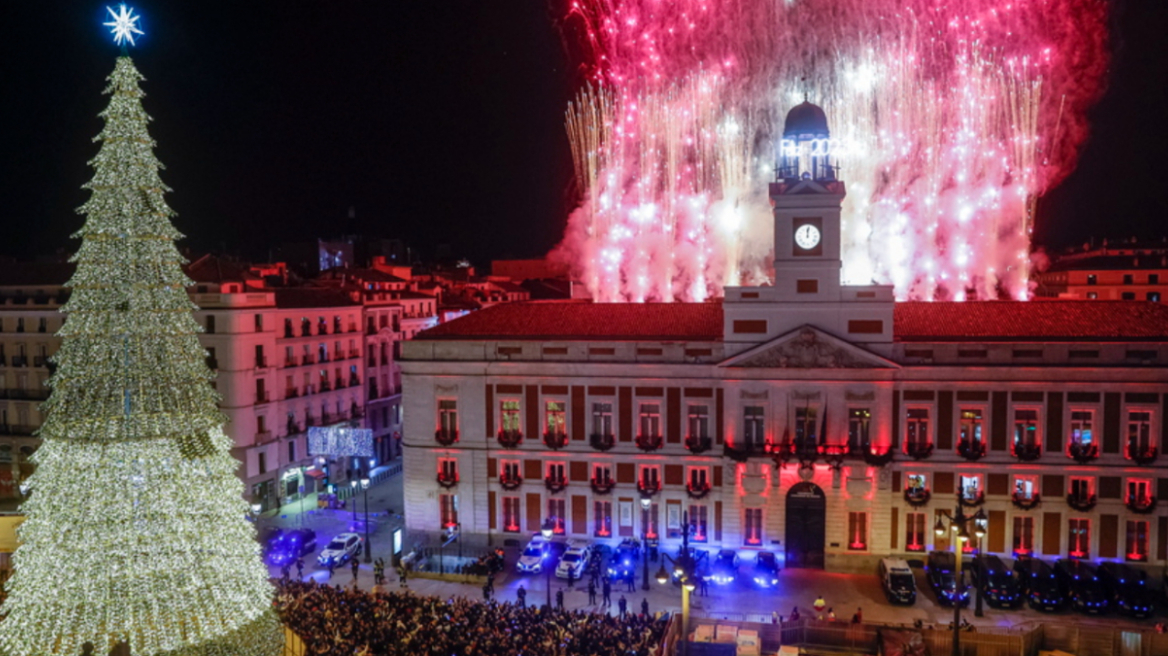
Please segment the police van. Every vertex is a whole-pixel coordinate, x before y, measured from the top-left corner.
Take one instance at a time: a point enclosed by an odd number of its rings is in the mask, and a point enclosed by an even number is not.
[[[915,577],[908,563],[904,559],[888,558],[880,559],[878,573],[883,591],[890,602],[908,605],[915,603],[916,593]]]

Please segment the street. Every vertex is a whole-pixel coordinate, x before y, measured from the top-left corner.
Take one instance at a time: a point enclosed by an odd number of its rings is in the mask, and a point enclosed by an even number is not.
[[[862,609],[864,622],[909,624],[919,620],[926,625],[948,626],[954,616],[952,608],[939,605],[922,572],[917,572],[918,598],[912,607],[893,606],[886,601],[875,575],[833,573],[807,569],[788,569],[781,571],[777,587],[763,591],[741,582],[750,570],[750,564],[742,565],[740,581],[726,586],[710,585],[708,598],[694,592],[692,609],[695,616],[769,623],[772,611],[788,618],[795,607],[803,618],[816,617],[811,603],[821,595],[840,621],[849,621],[857,609]],[[349,564],[338,567],[330,580],[328,570],[317,565],[316,556],[333,536],[349,530],[353,523],[352,500],[345,510],[317,510],[311,502],[289,504],[258,519],[259,527],[311,528],[317,532],[317,551],[305,558],[304,580],[350,586],[352,577]],[[1024,607],[1014,610],[998,610],[985,605],[983,618],[975,617],[972,603],[961,615],[978,627],[1016,628],[1042,622],[1148,629],[1163,616],[1162,608],[1155,619],[1133,620],[1113,613],[1100,616],[1089,616],[1067,610],[1049,614]],[[369,489],[370,535],[373,561],[380,557],[390,562],[392,531],[404,521],[388,512],[402,509],[402,476],[398,474]],[[659,585],[653,577],[661,563],[649,561],[650,590],[641,590],[642,572],[638,564],[635,592],[627,592],[624,583],[612,583],[612,613],[616,614],[618,601],[623,594],[630,609],[640,610],[642,599],[647,599],[651,611],[681,612],[680,588],[671,584]],[[526,588],[528,604],[543,604],[547,596],[545,574],[518,574],[514,568],[519,549],[507,548],[505,570],[495,579],[495,600],[516,602],[518,587]],[[482,590],[474,585],[416,578],[410,578],[407,586],[415,593],[442,597],[459,596],[482,599]],[[604,611],[600,605],[588,605],[587,578],[568,589],[566,580],[551,578],[553,600],[557,590],[564,590],[564,607]],[[362,554],[357,586],[371,590],[374,584],[372,564],[366,564]],[[364,494],[356,496],[358,521],[363,522],[365,510]],[[398,589],[397,575],[391,566],[386,569],[390,590]],[[271,567],[271,576],[277,580],[282,574],[279,567]],[[446,554],[454,554],[458,548],[452,545]]]

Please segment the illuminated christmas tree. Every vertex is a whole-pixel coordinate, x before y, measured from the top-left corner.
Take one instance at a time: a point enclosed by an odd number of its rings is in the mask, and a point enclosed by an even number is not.
[[[279,652],[283,633],[271,608],[272,590],[247,513],[230,439],[221,431],[226,418],[220,413],[186,288],[192,282],[183,274],[169,209],[141,102],[140,75],[129,56],[118,57],[106,93],[111,95],[94,167],[84,226],[74,235],[81,240],[62,335],[39,447],[22,524],[0,630],[0,652],[8,656],[78,655],[87,641],[104,655],[116,641],[125,640],[135,656],[261,656]]]

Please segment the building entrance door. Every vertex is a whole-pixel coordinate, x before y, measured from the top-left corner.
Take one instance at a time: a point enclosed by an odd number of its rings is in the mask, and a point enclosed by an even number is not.
[[[786,527],[785,534],[786,544],[785,559],[787,567],[823,569],[825,561],[825,515],[826,507],[824,491],[812,482],[801,482],[791,487],[788,493],[786,503]]]

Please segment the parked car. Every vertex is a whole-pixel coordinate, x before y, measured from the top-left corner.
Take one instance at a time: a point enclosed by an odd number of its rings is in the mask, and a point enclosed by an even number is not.
[[[619,580],[627,577],[630,573],[634,573],[641,557],[641,544],[634,538],[624,538],[609,561],[608,572],[609,577],[614,580]]]
[[[363,540],[357,533],[342,533],[333,538],[326,546],[318,557],[318,563],[322,566],[328,567],[329,565],[338,566],[348,562],[359,550]]]
[[[1055,565],[1055,573],[1060,579],[1072,608],[1079,611],[1094,614],[1104,614],[1110,606],[1107,592],[1099,578],[1096,568],[1087,562],[1075,559],[1058,559]]]
[[[548,561],[551,554],[550,541],[536,533],[525,547],[518,560],[516,566],[517,571],[521,573],[541,573],[545,566],[552,566]]]
[[[568,545],[568,549],[560,559],[555,572],[556,577],[566,579],[570,577],[574,580],[581,580],[584,576],[586,567],[591,555],[591,548],[587,543],[574,541]]]
[[[316,550],[316,533],[311,529],[297,529],[282,534],[274,543],[268,555],[268,562],[275,566],[292,565],[301,557],[310,554]]]
[[[261,546],[262,552],[265,559],[269,558],[275,547],[284,534],[284,529],[271,527],[263,530],[258,534],[257,538]]]
[[[1136,618],[1146,618],[1155,613],[1155,595],[1147,585],[1146,573],[1127,564],[1108,561],[1098,567],[1098,575],[1108,592],[1113,606],[1119,611]]]
[[[883,558],[878,565],[878,573],[883,591],[890,603],[914,605],[917,593],[914,574],[907,562],[901,559],[889,558]]]
[[[703,578],[708,577],[710,568],[709,561],[709,555],[707,551],[693,546],[688,546],[688,555],[692,569],[696,576]],[[681,570],[679,566],[682,561],[685,553],[681,547],[679,547],[675,556],[672,557],[673,569],[671,578],[671,582],[675,585],[681,585]]]
[[[970,597],[969,590],[964,585],[964,580],[960,581],[962,589],[958,593],[958,582],[955,557],[953,553],[945,551],[933,551],[928,556],[926,568],[928,581],[940,604],[948,606],[956,605],[965,606],[969,603]]]
[[[763,588],[768,588],[777,585],[778,581],[778,575],[780,570],[776,556],[773,552],[767,551],[759,551],[757,554],[753,574],[753,582]]]
[[[997,608],[1014,608],[1022,604],[1023,598],[1017,579],[1013,571],[996,555],[983,555],[979,558],[975,558],[971,565],[971,577],[978,590],[984,597],[985,603]]]
[[[1052,611],[1060,609],[1066,603],[1066,596],[1063,586],[1049,565],[1040,559],[1033,557],[1016,558],[1013,570],[1019,576],[1018,580],[1031,608],[1041,610]]]
[[[721,585],[733,583],[737,578],[740,561],[739,557],[736,551],[731,549],[724,549],[718,552],[705,580]]]

